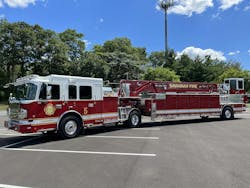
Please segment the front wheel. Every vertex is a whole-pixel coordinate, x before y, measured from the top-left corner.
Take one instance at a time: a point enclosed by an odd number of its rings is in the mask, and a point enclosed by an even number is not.
[[[227,120],[234,119],[234,113],[232,109],[233,108],[227,107],[225,107],[222,112],[222,119]]]
[[[78,118],[74,116],[66,116],[66,117],[62,119],[59,125],[59,133],[62,138],[72,138],[76,137],[80,134],[81,130],[81,120]]]
[[[129,115],[129,117],[126,123],[127,126],[131,128],[139,127],[141,123],[141,114],[137,111],[136,110],[132,111]]]

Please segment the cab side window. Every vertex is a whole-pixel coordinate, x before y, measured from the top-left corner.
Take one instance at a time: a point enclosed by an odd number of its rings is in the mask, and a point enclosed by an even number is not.
[[[242,90],[243,88],[243,82],[244,81],[240,80],[238,82],[238,89]]]
[[[91,86],[80,86],[79,93],[80,99],[92,99],[92,90]]]
[[[77,87],[74,85],[69,85],[68,88],[68,93],[69,91],[68,95],[69,99],[76,99],[77,97]]]
[[[47,91],[46,93],[47,88],[46,84],[43,83],[41,86],[39,97],[40,100],[46,100],[46,99]]]
[[[230,80],[230,89],[236,90],[237,89],[236,86],[236,80]]]
[[[59,99],[60,99],[60,86],[58,85],[49,84],[48,86],[51,86],[51,99],[56,99],[54,100]]]

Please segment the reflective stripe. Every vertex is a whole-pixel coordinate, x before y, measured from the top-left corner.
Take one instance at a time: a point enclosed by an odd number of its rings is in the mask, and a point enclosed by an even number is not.
[[[157,115],[164,114],[174,114],[189,113],[216,113],[214,112],[220,113],[221,111],[221,109],[219,108],[212,108],[210,109],[191,109],[175,110],[157,110],[156,113]]]
[[[104,119],[108,118],[112,118],[117,117],[118,119],[118,113],[101,113],[99,114],[91,114],[82,116],[83,120],[93,120],[100,119],[104,118]]]
[[[34,119],[30,121],[31,120],[15,120],[11,121],[11,124],[16,125],[25,125],[38,126],[50,124],[57,124],[59,117],[54,117],[56,118],[40,118]],[[114,122],[116,122],[115,119],[118,119],[118,113],[103,113],[98,114],[91,114],[82,116],[82,117],[84,121],[93,120],[104,119],[105,121],[105,123]]]

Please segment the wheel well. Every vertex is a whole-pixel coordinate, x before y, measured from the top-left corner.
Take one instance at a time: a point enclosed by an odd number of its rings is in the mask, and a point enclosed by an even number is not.
[[[81,115],[76,112],[71,112],[73,111],[65,113],[59,118],[59,120],[57,126],[57,131],[59,128],[59,126],[63,118],[67,117],[68,116],[73,116],[78,118],[81,122],[83,125],[83,120],[81,116]]]
[[[230,106],[224,106],[221,112],[221,115],[223,113],[224,109],[229,108],[233,111],[231,112],[234,112],[233,108]]]
[[[135,108],[134,108],[128,113],[130,114],[135,111],[139,113],[141,117],[142,114],[140,110],[141,109]]]

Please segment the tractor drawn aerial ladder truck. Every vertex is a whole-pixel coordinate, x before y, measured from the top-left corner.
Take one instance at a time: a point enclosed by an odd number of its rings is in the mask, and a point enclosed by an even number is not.
[[[8,112],[9,120],[5,122],[5,127],[22,133],[49,132],[57,132],[64,138],[72,138],[77,136],[86,128],[105,125],[118,125],[122,123],[130,127],[138,127],[141,123],[142,116],[150,116],[153,121],[157,118],[172,118],[178,116],[189,116],[193,115],[207,118],[210,116],[218,116],[225,120],[234,119],[234,114],[244,112],[246,108],[247,97],[244,90],[244,80],[241,78],[233,78],[225,79],[224,84],[215,84],[199,82],[181,82],[159,81],[131,80],[121,80],[118,92],[113,92],[112,87],[103,87],[103,80],[99,78],[93,78],[59,75],[40,76],[36,75],[30,75],[17,79],[14,84],[14,92],[10,95]]]

